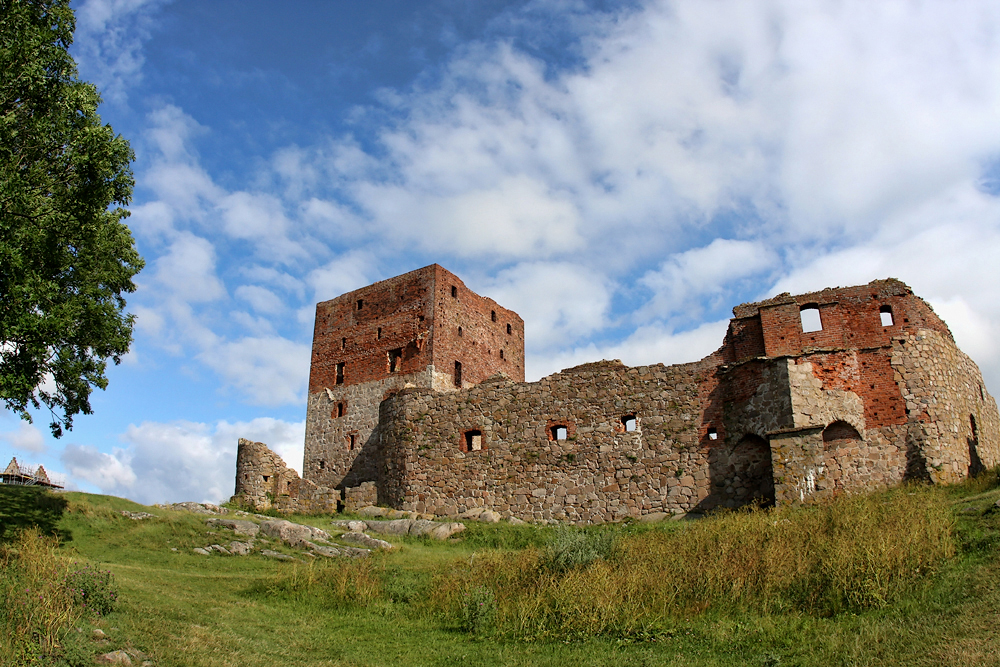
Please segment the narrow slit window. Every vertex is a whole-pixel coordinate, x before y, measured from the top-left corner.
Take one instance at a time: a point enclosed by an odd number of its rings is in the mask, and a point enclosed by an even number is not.
[[[718,440],[718,434],[717,429],[713,427],[709,427],[707,431],[707,435],[709,440]]]
[[[377,329],[377,340],[381,340],[382,338],[382,329],[383,328],[379,327]]]
[[[626,415],[621,418],[621,423],[625,432],[635,432],[637,429],[637,422],[636,415]]]
[[[362,299],[358,299],[357,302],[357,310],[359,310],[363,309],[364,304],[364,300]]]
[[[453,298],[457,298],[458,294],[457,287],[455,286],[451,286],[451,295]]]
[[[453,380],[456,387],[462,387],[462,365],[460,361],[456,361],[454,367],[454,376]]]
[[[345,372],[345,363],[341,362],[336,365],[336,384],[339,385],[344,384]]]
[[[346,413],[346,405],[342,402],[337,403],[337,417],[343,417]]]
[[[891,306],[884,305],[880,307],[880,313],[881,325],[884,327],[892,326],[894,323]]]
[[[502,361],[505,357],[504,351],[502,348],[499,353],[499,355]]]
[[[494,311],[491,311],[491,319],[494,323],[495,322],[497,321],[497,317],[495,309]]]
[[[551,427],[551,435],[552,439],[557,441],[566,440],[568,434],[568,430],[567,426],[563,425],[555,425]]]
[[[388,354],[389,372],[394,373],[398,372],[400,368],[402,357],[402,348],[398,348],[389,351]]]
[[[354,451],[356,444],[356,434],[352,433],[347,436],[347,445],[349,451]]]
[[[801,325],[803,333],[822,331],[822,323],[818,306],[813,305],[803,306],[800,310]]]
[[[343,338],[342,339],[342,350],[345,350],[346,348],[347,338],[345,337]]]
[[[458,327],[458,336],[461,337],[463,336],[463,329],[462,327]]]
[[[506,326],[506,333],[509,335],[513,334],[512,333],[512,328],[511,324],[508,323]]]
[[[482,448],[482,434],[480,430],[470,430],[465,433],[465,439],[466,451],[480,451]]]
[[[319,468],[320,470],[324,470],[325,468],[325,461],[321,460],[320,462],[319,460]]]

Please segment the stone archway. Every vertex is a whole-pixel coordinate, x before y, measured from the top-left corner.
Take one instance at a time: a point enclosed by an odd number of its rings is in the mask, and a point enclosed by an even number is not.
[[[825,471],[824,475],[827,481],[826,487],[836,493],[849,488],[863,487],[869,484],[871,475],[864,461],[864,440],[855,428],[845,421],[835,421],[826,427],[823,432],[824,461]]]

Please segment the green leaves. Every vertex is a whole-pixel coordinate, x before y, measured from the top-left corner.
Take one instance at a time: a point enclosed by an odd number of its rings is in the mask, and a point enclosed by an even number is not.
[[[5,406],[30,422],[29,407],[47,407],[52,415],[51,430],[57,438],[71,425],[74,414],[91,412],[89,398],[92,387],[106,388],[105,370],[108,358],[117,364],[131,343],[134,316],[124,314],[124,294],[136,290],[132,278],[145,265],[124,222],[134,183],[130,165],[134,155],[127,141],[102,122],[96,111],[101,99],[95,87],[78,79],[75,64],[67,50],[72,41],[74,18],[66,0],[0,0],[0,396]]]

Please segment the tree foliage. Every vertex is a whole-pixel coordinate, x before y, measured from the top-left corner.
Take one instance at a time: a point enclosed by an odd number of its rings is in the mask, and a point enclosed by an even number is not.
[[[117,364],[131,343],[134,316],[126,314],[123,294],[136,290],[132,278],[144,266],[125,220],[134,182],[130,166],[134,155],[127,141],[102,122],[97,110],[101,98],[93,85],[79,79],[74,61],[68,52],[76,22],[67,0],[0,0],[0,394],[5,406],[30,422],[29,408],[47,407],[52,417],[51,428],[56,438],[72,426],[73,415],[91,412],[89,399],[93,387],[107,387],[106,369],[108,358]]]

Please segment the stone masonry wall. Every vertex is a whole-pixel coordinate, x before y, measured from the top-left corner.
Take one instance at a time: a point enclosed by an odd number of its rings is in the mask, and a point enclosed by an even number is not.
[[[300,479],[295,471],[287,467],[283,459],[263,443],[251,441],[241,438],[238,442],[235,491],[232,501],[259,510],[264,510],[274,507],[283,512],[298,512],[309,513],[337,511],[340,491],[317,485],[307,480]]]
[[[697,508],[711,493],[707,468],[707,448],[701,444],[702,407],[698,382],[715,367],[709,362],[667,367],[658,365],[630,368],[618,362],[598,362],[563,371],[533,383],[515,383],[497,377],[467,390],[443,395],[423,390],[405,390],[382,404],[383,468],[379,483],[389,504],[403,509],[448,514],[485,506],[504,515],[539,521],[597,523],[657,512],[685,512]],[[468,451],[469,431],[481,433],[480,450]],[[567,439],[554,440],[554,427],[566,427]],[[635,431],[625,425],[634,417]]]

